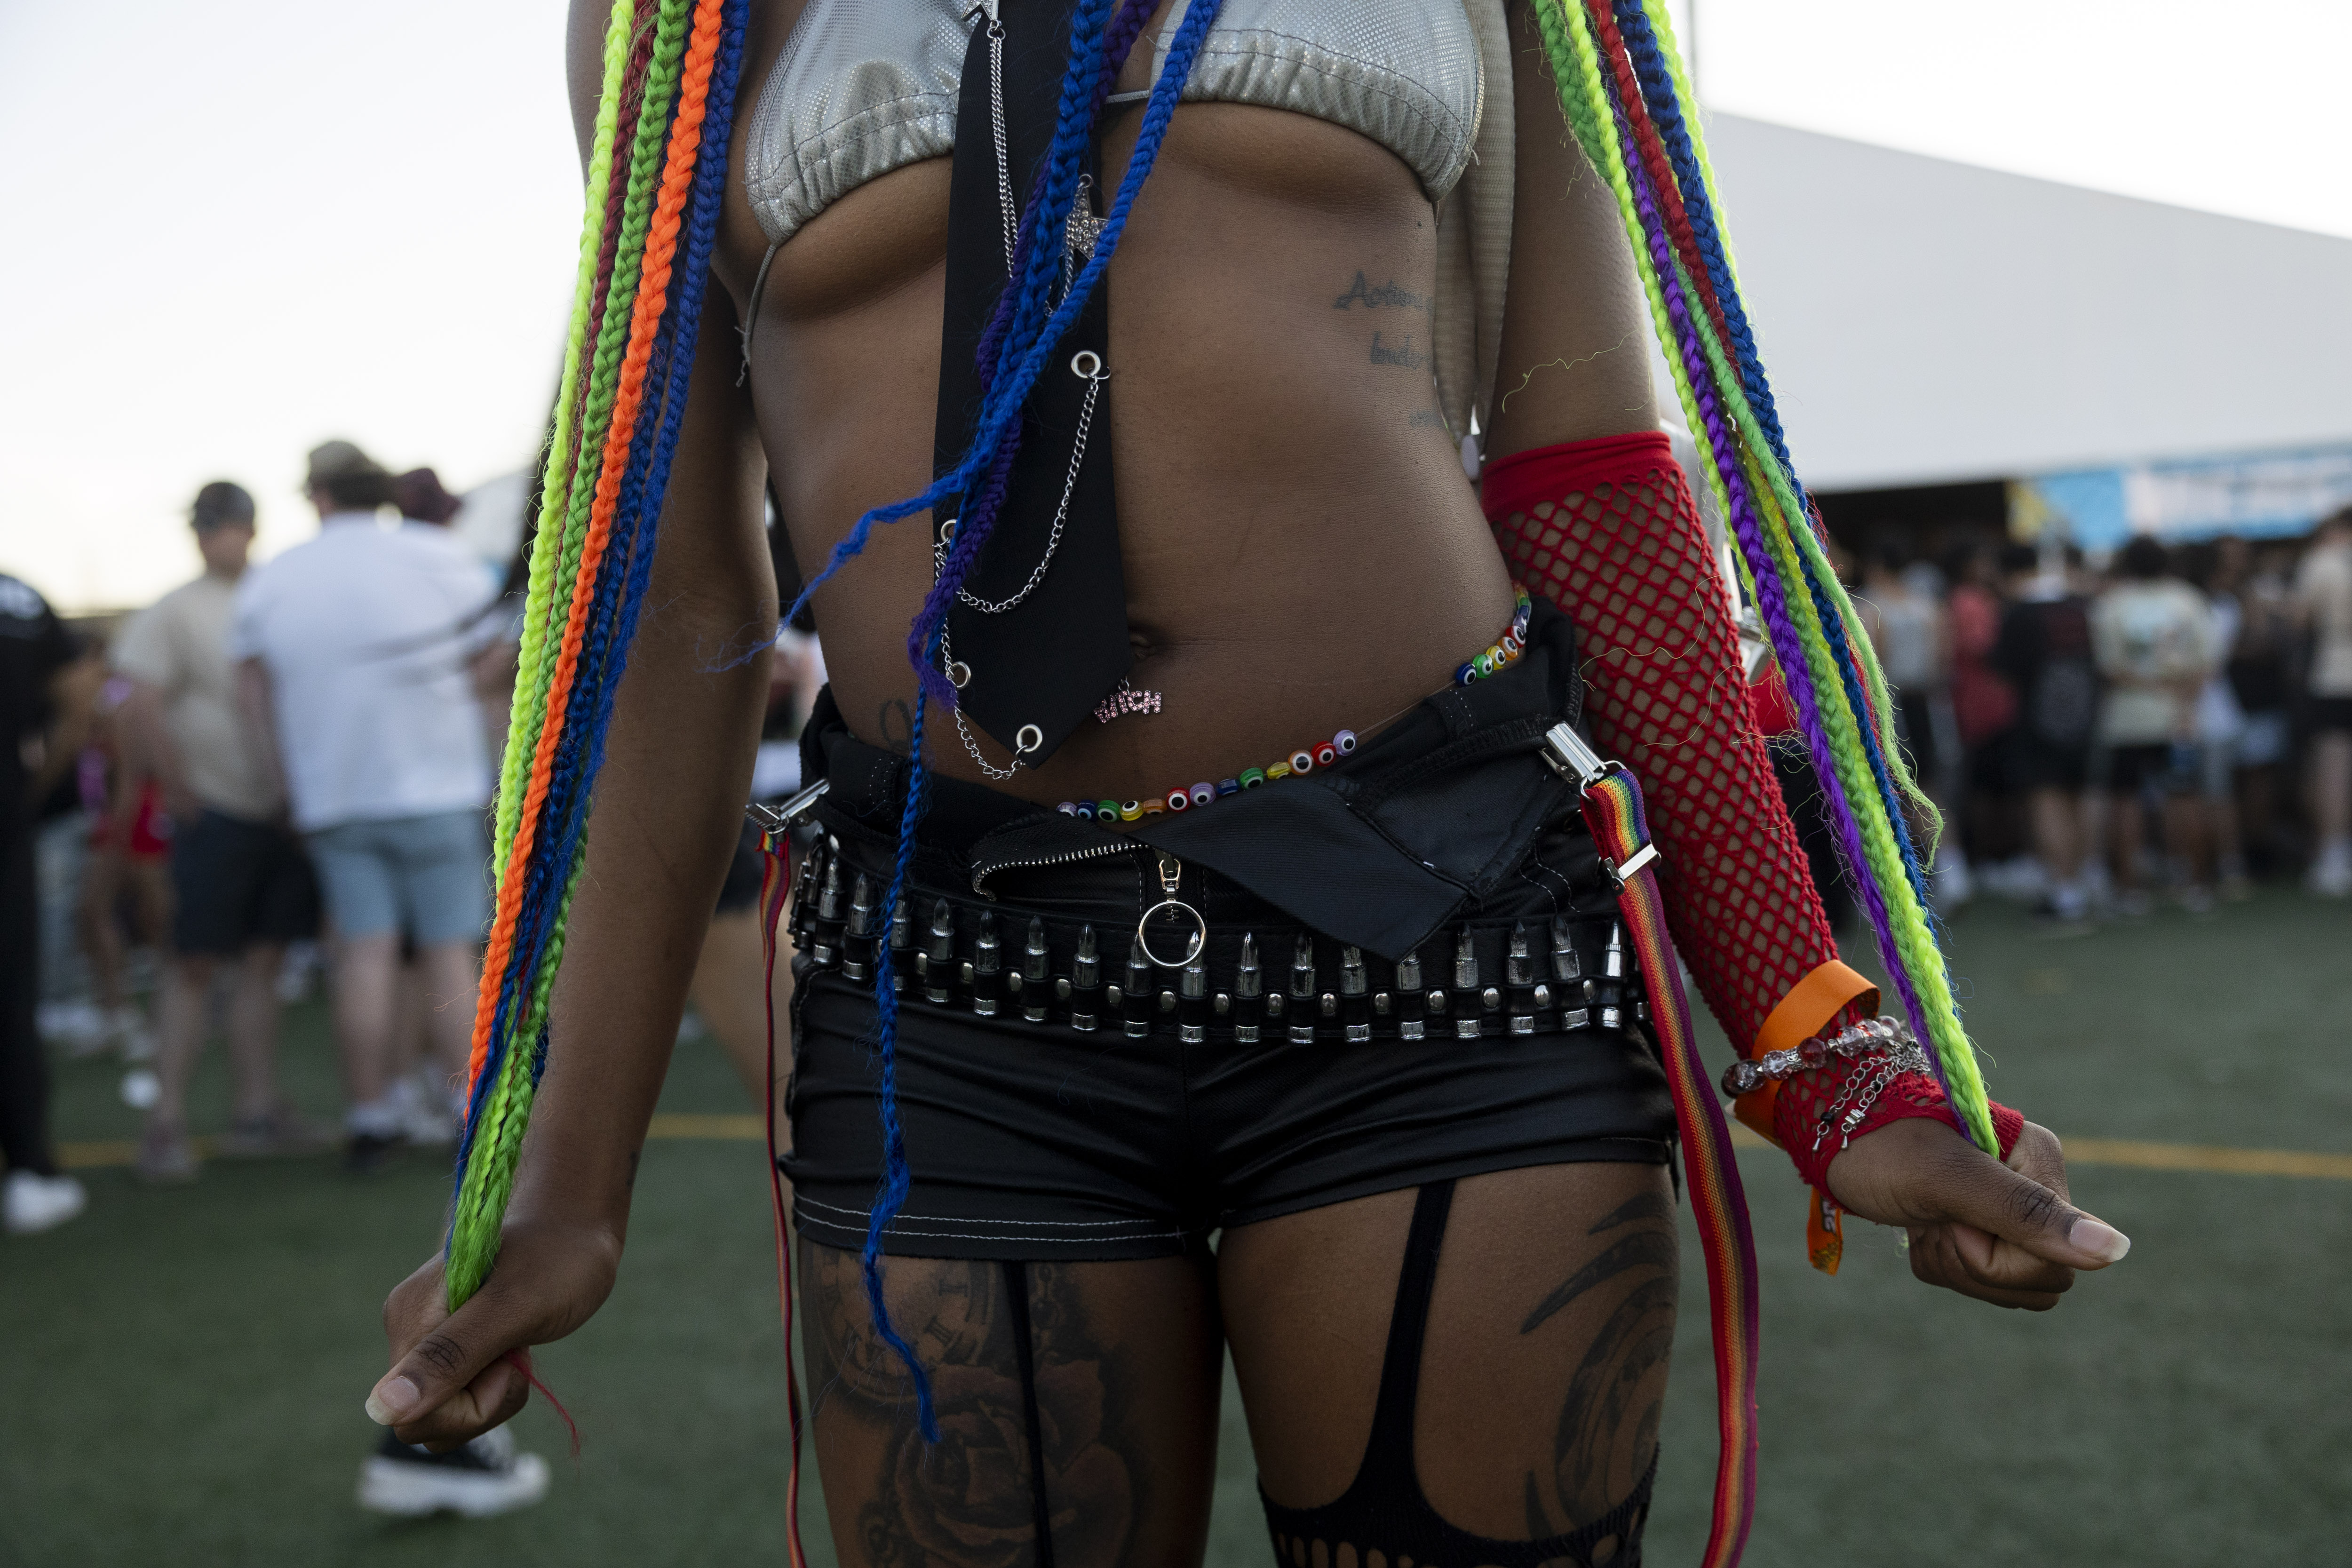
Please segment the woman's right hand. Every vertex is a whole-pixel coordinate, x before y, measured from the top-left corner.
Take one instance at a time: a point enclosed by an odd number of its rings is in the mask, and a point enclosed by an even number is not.
[[[447,1310],[442,1259],[432,1258],[394,1289],[384,1304],[383,1318],[393,1364],[364,1402],[369,1418],[393,1427],[399,1440],[446,1452],[511,1418],[528,1400],[530,1382],[520,1366],[506,1359],[509,1352],[564,1338],[602,1305],[617,1276],[621,1238],[610,1225],[508,1218],[493,1270],[478,1290],[454,1313]]]

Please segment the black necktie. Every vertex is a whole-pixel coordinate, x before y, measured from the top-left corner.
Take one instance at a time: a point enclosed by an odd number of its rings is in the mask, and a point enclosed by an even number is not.
[[[1088,383],[1071,367],[1081,353],[1108,366],[1107,281],[1050,354],[1021,416],[1021,441],[1004,505],[950,615],[947,632],[954,660],[970,670],[958,693],[971,724],[997,742],[982,750],[999,766],[1014,755],[1034,766],[1051,755],[1118,684],[1132,664],[1113,485],[1108,383],[1097,395],[1082,458],[1071,475]],[[935,474],[952,468],[970,445],[982,396],[975,351],[1006,282],[1005,239],[992,113],[993,73],[987,21],[976,19],[961,77],[951,184],[940,384],[935,431]],[[1015,212],[1025,205],[1052,138],[1068,48],[1071,0],[999,0],[1004,35],[1003,92],[1007,162]],[[934,542],[958,509],[944,504],[933,520]],[[1070,499],[1059,538],[1053,535],[1066,486]],[[986,613],[968,601],[999,605],[1019,598],[1002,613]]]

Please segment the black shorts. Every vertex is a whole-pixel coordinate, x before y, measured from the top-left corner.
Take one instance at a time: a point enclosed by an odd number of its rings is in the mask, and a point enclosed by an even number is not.
[[[2026,795],[2043,788],[2079,793],[2086,784],[2089,768],[2088,742],[2076,744],[2054,742],[2021,725],[2008,733],[2006,758],[2008,782],[2011,792]]]
[[[2352,732],[2352,696],[2312,696],[2303,712],[2306,727],[2310,733]]]
[[[176,952],[193,956],[234,956],[257,944],[279,944],[316,937],[320,929],[320,899],[313,870],[299,837],[283,826],[248,822],[206,808],[192,822],[178,824],[172,843],[170,871],[174,898],[173,941]]]
[[[1005,873],[973,889],[985,843],[1070,823],[989,790],[937,781],[904,929],[896,1067],[912,1191],[883,1243],[896,1256],[1138,1259],[1196,1250],[1212,1230],[1452,1177],[1559,1162],[1667,1162],[1675,1125],[1664,1071],[1642,1030],[1642,991],[1616,921],[1615,894],[1566,789],[1552,794],[1433,931],[1381,953],[1328,934],[1225,873],[1184,859],[1178,888],[1206,925],[1198,976],[1133,960],[1138,918],[1164,893],[1156,847],[1097,835],[1108,852],[1080,860],[1003,856]],[[835,1247],[861,1248],[882,1170],[871,968],[888,918],[877,906],[889,878],[897,759],[849,740],[834,722],[824,739],[835,791],[820,813],[838,847],[815,857],[797,900],[791,1176],[802,1234]],[[1350,780],[1376,788],[1430,759],[1391,746]],[[1214,826],[1268,819],[1218,801],[1185,826]],[[1267,852],[1285,871],[1318,852],[1297,835]],[[1247,1002],[1244,935],[1260,964],[1262,999]],[[1170,957],[1188,948],[1190,924],[1151,939]],[[1496,775],[1543,765],[1526,752],[1486,764]],[[1297,778],[1276,788],[1307,803],[1315,782]],[[1097,967],[1090,985],[1080,960],[1089,931]],[[992,814],[1006,826],[982,837],[971,824]],[[1202,854],[1223,855],[1237,841],[1202,838]]]
[[[2151,789],[2171,795],[2197,794],[2202,786],[2202,749],[2193,743],[2156,742],[2112,747],[2108,754],[2107,773],[2110,790],[2117,795],[2137,796]]]

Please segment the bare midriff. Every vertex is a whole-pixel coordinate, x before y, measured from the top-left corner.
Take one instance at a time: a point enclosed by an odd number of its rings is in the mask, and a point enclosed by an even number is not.
[[[926,752],[938,771],[1036,801],[1146,797],[1265,764],[1348,728],[1367,734],[1429,693],[1500,634],[1512,611],[1511,585],[1437,405],[1429,360],[1436,258],[1434,212],[1416,178],[1391,153],[1355,132],[1299,115],[1241,105],[1181,106],[1109,270],[1108,416],[1136,688],[1160,694],[1160,712],[1086,724],[1044,765],[987,781],[948,714],[931,710]],[[864,510],[918,493],[929,480],[942,315],[949,162],[938,159],[896,171],[844,196],[782,247],[765,291],[751,381],[759,426],[796,558],[812,576]],[[836,700],[853,734],[904,751],[916,684],[905,652],[909,623],[933,581],[928,518],[877,528],[864,554],[817,592],[814,607]],[[1141,117],[1131,108],[1107,121],[1106,163],[1121,167]],[[972,726],[982,755],[1002,769],[1009,748]],[[725,270],[749,278],[748,257],[731,246]]]

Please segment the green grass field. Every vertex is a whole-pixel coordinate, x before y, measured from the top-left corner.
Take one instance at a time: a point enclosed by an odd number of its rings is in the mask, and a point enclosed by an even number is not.
[[[373,1181],[352,1181],[331,1161],[211,1166],[193,1188],[143,1190],[121,1169],[91,1170],[89,1215],[47,1237],[0,1240],[0,1564],[646,1566],[780,1562],[786,1427],[766,1199],[755,1143],[656,1142],[646,1154],[627,1265],[609,1306],[540,1363],[583,1423],[585,1451],[570,1464],[554,1418],[535,1405],[517,1429],[555,1462],[553,1495],[542,1507],[491,1522],[386,1523],[352,1505],[355,1466],[374,1436],[359,1405],[383,1357],[376,1313],[384,1290],[435,1246],[446,1173],[420,1154]],[[1840,1277],[1815,1276],[1801,1258],[1801,1198],[1778,1154],[1745,1152],[1765,1277],[1762,1495],[1748,1562],[1756,1564],[2342,1564],[2352,1558],[2352,1359],[2340,1303],[2352,1289],[2352,1181],[2078,1164],[2074,1196],[2135,1237],[2131,1258],[2044,1317],[2003,1313],[1916,1286],[1888,1234],[1857,1226]],[[1976,909],[1958,924],[1955,951],[1974,1033],[1995,1057],[1995,1093],[2070,1137],[2352,1154],[2352,968],[2344,962],[2352,913],[2280,891],[2204,921],[2175,914],[2071,941],[2047,941],[2008,909]],[[1696,1560],[1713,1469],[1713,1394],[1694,1244],[1649,1562]],[[1265,1563],[1245,1436],[1229,1401],[1212,1563]],[[133,1137],[137,1120],[114,1099],[114,1065],[61,1068],[59,1135],[75,1142]],[[714,1047],[682,1047],[664,1104],[674,1112],[744,1110]],[[291,1020],[287,1072],[299,1098],[322,1116],[335,1100],[322,1018],[314,1005]],[[198,1130],[223,1124],[226,1092],[216,1058],[199,1086]],[[814,1559],[830,1564],[819,1502],[805,1521]]]

